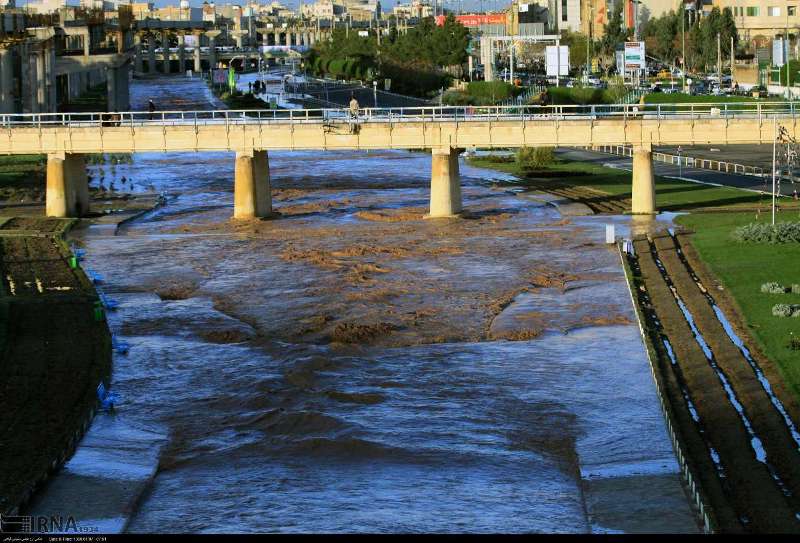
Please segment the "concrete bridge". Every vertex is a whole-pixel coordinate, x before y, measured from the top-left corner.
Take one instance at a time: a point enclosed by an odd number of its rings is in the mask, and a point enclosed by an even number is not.
[[[160,26],[140,26],[134,37],[134,68],[137,73],[156,73],[159,69],[163,73],[170,73],[172,61],[177,61],[177,73],[183,73],[190,64],[195,73],[215,68],[219,60],[229,60],[235,57],[259,58],[263,56],[262,48],[284,48],[297,51],[306,49],[329,36],[328,31],[310,28],[259,28],[254,30],[254,35],[246,45],[242,38],[247,35],[247,30],[232,31],[229,35],[219,29],[175,28],[166,22]],[[235,45],[227,46],[220,42],[232,38]]]
[[[457,155],[464,148],[517,148],[525,146],[581,146],[626,145],[633,146],[632,213],[648,214],[656,212],[651,150],[653,145],[772,143],[779,127],[791,137],[798,137],[796,112],[793,103],[745,103],[741,104],[687,104],[663,106],[547,106],[429,107],[362,110],[355,121],[342,109],[293,110],[138,112],[125,113],[0,115],[0,154],[47,154],[47,216],[79,216],[89,210],[85,155],[95,153],[173,152],[229,151],[236,153],[234,188],[234,218],[248,219],[266,216],[271,213],[268,150],[291,150],[432,149],[430,217],[456,216],[462,209]]]

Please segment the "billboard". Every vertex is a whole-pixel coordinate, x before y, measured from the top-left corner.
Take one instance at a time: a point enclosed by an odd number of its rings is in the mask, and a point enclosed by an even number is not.
[[[223,69],[213,69],[213,83],[223,85],[227,82],[228,75],[227,70]]]
[[[640,70],[646,68],[645,46],[644,42],[626,42],[624,50],[624,64],[625,70]]]
[[[559,46],[546,46],[546,72],[547,76],[555,76],[557,75],[564,76],[568,75],[569,69],[569,47],[563,45]]]
[[[472,14],[456,15],[455,17],[456,21],[461,23],[464,27],[473,28],[483,25],[492,24],[506,24],[506,15],[503,13],[488,13],[486,14]],[[437,25],[440,26],[444,25],[445,16],[439,14],[435,19]]]
[[[776,37],[772,43],[772,62],[774,66],[781,67],[785,65],[787,56],[788,49],[787,45],[782,38]]]

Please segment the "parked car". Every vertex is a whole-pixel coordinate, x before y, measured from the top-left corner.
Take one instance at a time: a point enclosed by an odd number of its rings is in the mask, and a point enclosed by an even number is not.
[[[756,86],[750,89],[750,95],[754,98],[765,98],[768,96],[767,89],[763,86]]]

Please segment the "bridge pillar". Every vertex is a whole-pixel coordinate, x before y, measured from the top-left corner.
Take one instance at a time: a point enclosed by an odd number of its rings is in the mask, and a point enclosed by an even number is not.
[[[216,47],[215,43],[216,39],[214,36],[209,36],[208,56],[209,62],[209,70],[212,70],[216,68],[217,61],[216,58]]]
[[[156,56],[155,52],[156,46],[155,34],[150,33],[148,37],[148,73],[155,74],[157,70],[156,65]]]
[[[259,217],[265,217],[272,214],[271,182],[270,177],[268,151],[254,151],[254,169],[256,188],[256,215]]]
[[[268,157],[267,151],[236,152],[234,195],[234,219],[251,219],[268,216],[272,211],[272,204]]]
[[[108,111],[126,111],[129,107],[129,80],[128,76],[129,64],[124,64],[118,67],[109,67],[106,72],[107,82],[107,93]]]
[[[632,214],[656,214],[655,189],[655,185],[652,160],[652,147],[648,144],[634,146],[633,151],[632,182]]]
[[[431,185],[429,218],[452,217],[462,213],[462,202],[458,158],[459,153],[458,149],[445,148],[432,150]]]
[[[86,171],[84,156],[78,154],[56,153],[48,155],[46,175],[46,215],[50,217],[79,217],[87,213],[89,209],[88,177]]]
[[[195,32],[194,34],[195,38],[195,46],[193,52],[193,71],[198,74],[202,73],[201,54],[201,49],[200,45],[201,41],[201,33]]]
[[[107,111],[118,111],[119,109],[117,105],[117,86],[118,84],[117,69],[109,66],[106,70],[107,107]]]
[[[178,35],[178,66],[179,68],[178,73],[182,75],[186,73],[185,43],[185,35],[182,33]]]
[[[15,109],[13,90],[13,62],[12,51],[9,49],[0,49],[0,113],[13,113]]]
[[[134,36],[135,73],[143,73],[143,60],[142,56],[141,35],[137,33]]]
[[[170,74],[171,70],[170,50],[169,39],[169,34],[165,30],[162,34],[162,41],[163,63],[163,74]]]

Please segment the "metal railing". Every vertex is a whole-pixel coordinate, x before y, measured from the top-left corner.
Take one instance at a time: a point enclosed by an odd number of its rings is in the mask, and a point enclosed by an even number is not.
[[[659,162],[686,167],[750,176],[761,177],[765,176],[764,171],[761,167],[753,166],[713,159],[709,159],[684,155],[676,155],[668,153],[652,151],[652,159]],[[592,150],[622,156],[633,157],[633,147],[622,145],[601,145],[591,147]]]
[[[604,105],[546,105],[476,106],[424,106],[389,108],[363,108],[359,110],[358,122],[454,122],[487,121],[597,120],[613,118],[658,120],[663,119],[679,119],[748,118],[766,121],[775,118],[795,117],[795,105],[791,102],[760,102],[755,104],[745,102],[717,104],[668,104],[648,105],[626,104]],[[0,115],[1,128],[64,126],[74,127],[95,126],[196,125],[287,123],[319,123],[350,119],[347,108],[324,108],[318,109],[265,110],[160,111],[151,113],[147,111],[104,113],[60,113],[6,114]]]

